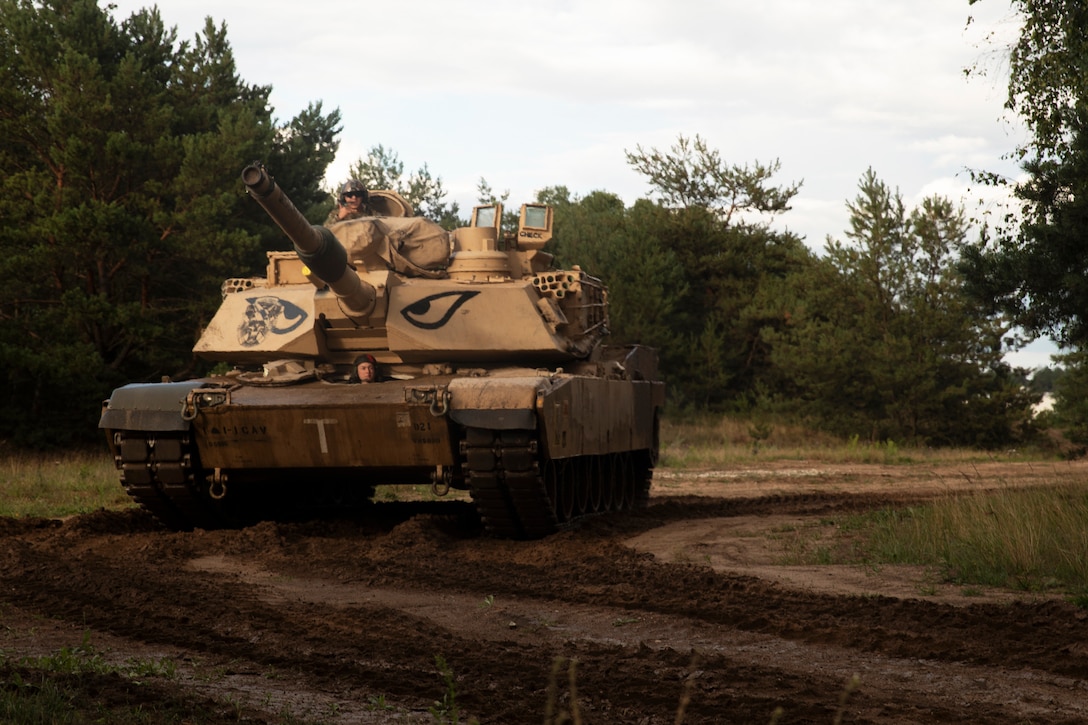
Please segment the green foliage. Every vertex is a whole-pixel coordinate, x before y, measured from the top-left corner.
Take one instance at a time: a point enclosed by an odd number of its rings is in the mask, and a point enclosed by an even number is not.
[[[864,558],[873,563],[903,563],[933,565],[941,570],[944,580],[956,583],[1006,586],[1031,591],[1058,588],[1081,594],[1088,590],[1088,542],[1083,533],[1088,524],[1088,495],[1074,486],[1043,489],[1010,489],[987,494],[949,497],[924,506],[884,511],[864,516],[864,522],[851,527],[865,532]]]
[[[604,192],[594,192],[582,199],[570,199],[566,189],[559,187],[541,191],[537,201],[552,204],[555,210],[555,234],[547,249],[556,255],[556,263],[564,268],[576,263],[591,274],[601,277],[609,287],[610,320],[613,340],[618,343],[640,343],[655,347],[666,354],[677,347],[674,323],[674,308],[687,286],[675,256],[643,222],[641,206],[628,211],[617,196]]]
[[[1030,336],[1050,335],[1072,354],[1068,362],[1077,367],[1084,365],[1083,350],[1088,349],[1088,247],[1083,243],[1088,230],[1088,7],[1077,0],[1014,0],[1012,6],[1022,21],[1019,38],[1010,51],[1007,109],[1018,116],[1030,133],[1009,155],[1019,162],[1026,176],[1018,182],[983,172],[977,175],[983,182],[1010,190],[1019,206],[964,252],[964,268],[973,295],[996,310],[1003,311]],[[1055,410],[1056,417],[1074,442],[1088,443],[1088,407],[1084,406],[1085,372],[1071,370]]]
[[[966,250],[964,268],[976,296],[1006,314],[1032,336],[1049,335],[1067,346],[1088,344],[1088,284],[1084,278],[1088,265],[1088,250],[1083,243],[1088,224],[1088,126],[1077,129],[1062,158],[1030,158],[1021,164],[1028,178],[1011,189],[1021,205],[1019,219],[984,235],[979,242]]]
[[[933,445],[1002,446],[1030,434],[1030,406],[1039,397],[1024,390],[1021,376],[1002,361],[1003,323],[972,301],[954,264],[967,232],[964,214],[946,199],[932,196],[908,213],[898,192],[891,191],[870,169],[859,182],[860,194],[851,205],[851,228],[846,234],[849,244],[829,239],[826,256],[806,274],[791,278],[796,285],[785,298],[790,306],[789,325],[764,333],[773,344],[771,359],[779,378],[777,408],[809,417],[843,436],[859,434],[869,440],[897,440]]]
[[[268,168],[275,171],[275,182],[283,188],[294,205],[312,222],[319,223],[324,220],[334,202],[321,184],[326,170],[335,157],[339,144],[340,114],[337,109],[323,116],[321,102],[314,102],[275,134],[272,147],[264,161]],[[292,249],[290,242],[269,224],[267,215],[254,204],[246,204],[244,208],[253,224],[255,233],[262,234],[263,249]]]
[[[485,178],[481,177],[478,182],[477,187],[477,200],[482,205],[489,205],[499,203],[505,204],[509,198],[510,193],[507,189],[497,195]],[[569,197],[569,193],[565,187],[555,187],[555,193],[559,195],[553,200],[558,203]],[[542,203],[552,204],[552,200],[537,199]],[[542,195],[548,196],[550,192],[546,190]]]
[[[781,311],[774,302],[780,281],[811,263],[811,256],[796,235],[771,232],[769,217],[786,210],[798,186],[774,187],[768,184],[779,165],[729,166],[697,136],[693,142],[682,136],[669,152],[641,149],[627,154],[628,162],[647,178],[664,203],[640,200],[627,209],[616,196],[602,191],[574,200],[563,186],[544,190],[537,198],[556,207],[556,236],[550,247],[560,265],[577,263],[609,284],[612,331],[617,342],[637,342],[658,348],[668,381],[670,398],[678,405],[715,408],[748,407],[767,371],[768,350],[760,330],[782,324]]]
[[[455,678],[452,669],[441,655],[435,655],[435,663],[443,679],[445,686],[442,699],[435,701],[429,712],[436,722],[446,725],[457,725],[460,721],[460,712],[456,700]]]
[[[1008,314],[1031,335],[1050,335],[1071,347],[1088,344],[1088,285],[1085,281],[1088,253],[1083,241],[1088,223],[1088,7],[1078,0],[1014,0],[1011,5],[1023,21],[1018,40],[1010,51],[1007,108],[1021,119],[1030,133],[1027,139],[1010,153],[1028,175],[1021,182],[986,173],[976,174],[982,182],[1010,189],[1019,203],[1018,213],[1007,216],[965,253],[965,266],[975,295]]]
[[[849,244],[830,242],[825,257],[815,258],[795,236],[772,231],[767,216],[784,211],[798,186],[772,187],[769,180],[779,166],[729,167],[697,137],[693,143],[682,136],[670,152],[644,151],[628,155],[629,162],[646,176],[665,204],[641,200],[627,209],[619,198],[604,191],[573,199],[565,187],[546,188],[537,198],[555,206],[557,234],[550,248],[560,265],[579,264],[609,284],[613,336],[620,342],[638,342],[658,348],[674,407],[719,410],[765,409],[807,419],[841,436],[861,435],[868,441],[894,440],[933,445],[1005,446],[1033,432],[1029,415],[1033,397],[1022,389],[1023,375],[1001,362],[1004,326],[968,296],[955,266],[967,230],[963,212],[944,198],[929,198],[913,211],[870,171],[862,178],[861,193],[853,205]]]
[[[1032,391],[1041,394],[1054,391],[1059,384],[1065,372],[1060,368],[1047,366],[1034,371],[1030,377],[1029,386]]]
[[[448,230],[464,224],[459,218],[459,206],[456,202],[448,203],[444,200],[446,194],[440,177],[433,176],[426,164],[416,171],[405,176],[403,163],[396,152],[379,145],[371,148],[366,158],[359,158],[351,168],[350,176],[360,181],[368,188],[395,191],[413,205],[415,213],[438,223]]]
[[[119,24],[93,0],[0,0],[0,166],[0,273],[6,282],[0,293],[0,364],[5,372],[0,434],[22,443],[49,445],[93,435],[100,401],[119,382],[191,374],[196,366],[190,351],[196,336],[215,308],[222,278],[248,274],[264,265],[263,251],[284,243],[240,192],[239,169],[253,158],[293,165],[279,180],[304,210],[321,197],[320,179],[336,148],[338,112],[324,116],[316,104],[281,129],[273,124],[268,87],[246,85],[237,75],[225,27],[208,22],[194,41],[177,42],[176,31],[165,27],[157,9],[141,10]]]
[[[67,674],[104,673],[112,671],[110,666],[105,660],[101,652],[90,643],[89,635],[85,633],[81,645],[74,647],[65,647],[52,654],[39,657],[24,658],[19,664],[30,668],[54,673]]]
[[[1073,132],[1084,122],[1083,105],[1088,98],[1088,37],[1084,32],[1088,25],[1088,7],[1076,0],[1013,0],[1011,4],[1022,20],[1019,39],[1011,49],[1009,60],[1009,80],[1006,107],[1021,117],[1032,133],[1016,151],[1018,158],[1029,156],[1062,158],[1077,134]],[[970,0],[971,5],[980,0]]]
[[[784,187],[772,187],[767,184],[781,168],[778,161],[765,165],[757,162],[750,166],[728,165],[722,160],[718,151],[709,148],[701,137],[696,135],[694,141],[680,134],[677,143],[666,153],[655,149],[646,151],[638,145],[635,152],[626,152],[627,163],[648,179],[651,186],[660,196],[665,206],[672,208],[700,208],[714,211],[727,226],[736,215],[754,211],[778,213],[789,209],[789,202],[799,189],[800,183]]]
[[[0,674],[5,675],[6,686],[0,692],[0,721],[8,723],[48,723],[52,725],[63,725],[79,722],[71,704],[73,693],[49,679],[26,679],[17,671],[11,672],[0,666]]]
[[[117,673],[129,678],[144,677],[174,678],[177,668],[175,661],[169,659],[143,660],[128,658],[123,665],[112,664],[107,659],[104,652],[91,643],[89,632],[84,634],[81,644],[73,647],[64,647],[52,654],[38,657],[24,657],[17,663],[22,668],[57,674],[72,675]]]
[[[1065,368],[1064,374],[1055,380],[1054,386],[1055,402],[1053,413],[1055,426],[1061,429],[1066,437],[1072,442],[1082,446],[1088,445],[1088,351],[1081,349],[1062,354],[1057,359]]]

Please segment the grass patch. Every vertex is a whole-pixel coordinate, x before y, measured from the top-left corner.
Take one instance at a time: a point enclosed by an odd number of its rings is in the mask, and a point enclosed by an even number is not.
[[[661,466],[684,469],[726,467],[732,464],[748,464],[761,460],[807,460],[831,463],[858,463],[895,465],[915,463],[942,463],[1031,460],[1054,458],[1055,454],[1028,449],[995,453],[973,449],[904,447],[893,441],[867,442],[856,436],[847,440],[800,425],[780,422],[772,423],[741,416],[706,416],[663,419],[661,423]]]
[[[15,453],[0,458],[0,517],[29,517],[58,518],[101,510],[121,510],[135,505],[122,486],[119,474],[110,455],[105,451],[80,451],[60,453]],[[377,501],[405,501],[470,500],[468,492],[452,490],[445,496],[436,495],[430,485],[378,485],[373,498]]]
[[[871,566],[890,564],[912,564],[932,567],[941,581],[964,586],[964,591],[978,596],[977,586],[996,586],[1030,592],[1064,591],[1077,601],[1088,596],[1088,489],[1067,484],[1051,487],[1013,488],[978,494],[949,495],[928,504],[903,508],[887,508],[847,517],[837,522],[832,543],[825,537],[813,537],[795,547],[794,552],[807,563],[863,564]]]
[[[106,654],[91,643],[89,635],[85,633],[80,645],[73,647],[65,647],[50,655],[20,658],[16,663],[19,667],[31,670],[68,675],[99,674],[118,674],[128,678],[154,677],[172,679],[176,676],[176,663],[168,658],[161,658],[141,660],[129,658],[122,664],[109,663]],[[7,662],[0,654],[0,662]]]
[[[0,516],[15,517],[59,517],[90,512],[103,508],[118,509],[133,505],[120,483],[119,476],[112,459],[106,452],[87,452],[41,453],[19,453],[0,458],[0,479],[3,483],[0,499]]]
[[[176,677],[176,664],[168,658],[141,660],[129,659],[122,663],[111,663],[103,652],[91,644],[86,633],[80,645],[64,648],[45,656],[12,658],[0,651],[0,681],[7,684],[0,688],[0,723],[47,723],[54,724],[95,722],[126,723],[174,723],[195,722],[192,709],[156,696],[154,689],[130,695],[146,685],[148,679],[167,680]]]
[[[1081,487],[1064,485],[1052,488],[1010,489],[985,494],[948,497],[928,505],[908,508],[882,516],[868,538],[870,555],[882,561],[928,564],[939,567],[945,580],[952,583],[1003,586],[1028,591],[1062,590],[1080,593],[1088,592],[1088,492]]]

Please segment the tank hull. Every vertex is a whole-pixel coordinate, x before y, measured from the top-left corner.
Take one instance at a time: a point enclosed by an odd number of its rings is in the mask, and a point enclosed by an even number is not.
[[[431,415],[429,402],[407,403],[404,396],[419,388],[398,383],[379,383],[363,385],[334,384],[317,381],[294,386],[278,388],[242,387],[230,391],[224,403],[200,408],[192,421],[193,436],[205,466],[229,471],[259,468],[369,468],[453,465],[456,446],[455,436],[448,421]]]
[[[585,516],[645,504],[657,451],[656,425],[664,396],[663,383],[507,367],[466,376],[442,375],[364,384],[347,384],[315,380],[282,386],[242,384],[229,377],[119,388],[105,405],[101,422],[127,491],[169,527],[183,529],[246,525],[258,520],[343,513],[368,501],[376,485],[429,484],[439,493],[453,488],[469,490],[486,527],[499,536],[530,539],[550,534]]]

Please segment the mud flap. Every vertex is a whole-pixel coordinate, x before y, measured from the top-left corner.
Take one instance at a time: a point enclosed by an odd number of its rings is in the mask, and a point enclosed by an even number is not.
[[[155,431],[183,431],[189,429],[189,422],[183,418],[184,403],[190,391],[203,385],[205,381],[196,380],[187,382],[139,384],[130,384],[114,390],[103,411],[99,424],[99,429]]]
[[[463,427],[497,430],[535,430],[537,426],[536,404],[538,392],[547,382],[547,378],[525,376],[527,377],[509,377],[463,378],[452,380],[448,387],[451,396],[449,417]]]

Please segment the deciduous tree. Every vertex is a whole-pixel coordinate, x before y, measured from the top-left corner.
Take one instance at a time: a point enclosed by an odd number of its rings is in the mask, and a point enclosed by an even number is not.
[[[1013,0],[1012,5],[1023,22],[1018,40],[1010,51],[1007,109],[1023,121],[1030,134],[1011,154],[1027,174],[1021,182],[984,172],[977,174],[983,181],[1009,188],[1020,203],[1016,213],[987,230],[981,241],[964,251],[965,270],[975,295],[1007,314],[1031,336],[1050,335],[1066,346],[1081,347],[1088,345],[1088,245],[1083,244],[1088,232],[1088,6],[1079,0]]]
[[[773,303],[773,289],[786,277],[810,265],[812,256],[796,235],[771,229],[773,218],[786,211],[800,184],[772,185],[780,164],[741,166],[728,164],[697,135],[693,141],[682,136],[668,152],[641,149],[627,155],[628,163],[645,176],[658,199],[658,204],[635,204],[635,226],[672,255],[683,283],[668,315],[676,344],[663,353],[672,397],[677,403],[714,408],[750,406],[768,369],[769,348],[762,330],[783,324],[782,310]]]

